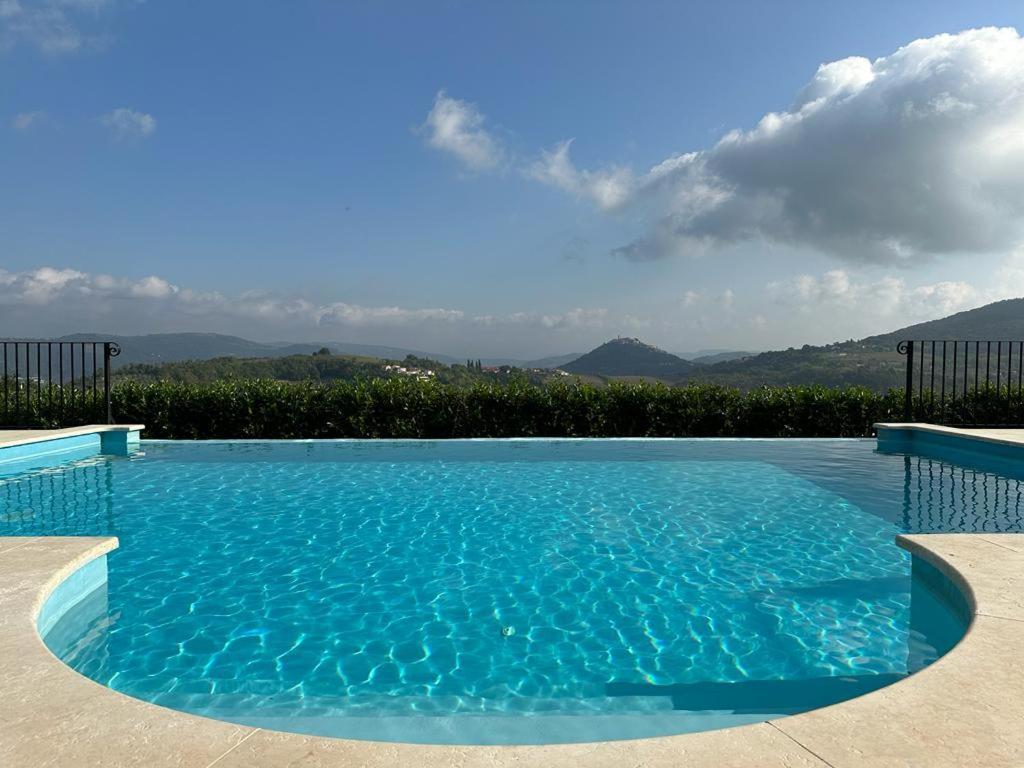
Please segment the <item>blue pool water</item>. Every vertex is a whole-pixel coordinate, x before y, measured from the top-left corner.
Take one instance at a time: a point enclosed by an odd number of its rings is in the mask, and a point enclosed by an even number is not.
[[[684,732],[767,719],[855,696],[900,679],[946,652],[964,631],[963,613],[939,595],[935,574],[912,574],[910,557],[892,541],[899,531],[1021,530],[1020,487],[1012,466],[972,468],[918,456],[878,453],[872,440],[600,441],[303,442],[144,443],[132,455],[90,457],[46,467],[0,467],[0,535],[118,535],[122,546],[109,556],[109,581],[70,612],[46,638],[52,649],[76,670],[123,693],[178,709],[259,726],[327,735],[448,743],[513,743],[592,740]]]

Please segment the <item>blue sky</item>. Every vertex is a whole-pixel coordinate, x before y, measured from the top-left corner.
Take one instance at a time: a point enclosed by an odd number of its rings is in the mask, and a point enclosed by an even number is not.
[[[7,334],[212,330],[265,339],[386,343],[461,355],[526,357],[585,349],[616,335],[635,335],[677,352],[716,347],[763,349],[863,336],[1024,292],[1018,224],[1024,188],[1012,179],[1021,162],[1019,91],[1023,45],[1015,32],[939,39],[981,27],[1024,27],[1020,3],[608,2],[509,3],[173,2],[166,0],[0,0],[0,314]],[[827,71],[815,81],[819,65],[865,56]],[[757,127],[768,113],[787,113],[787,119]],[[814,95],[823,105],[798,111]]]

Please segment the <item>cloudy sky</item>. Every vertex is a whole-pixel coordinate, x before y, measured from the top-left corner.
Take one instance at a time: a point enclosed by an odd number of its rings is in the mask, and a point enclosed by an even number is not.
[[[1024,38],[1024,7],[1018,2],[580,2],[486,4],[441,0],[428,4],[134,0],[0,0],[0,336],[214,330],[262,340],[340,340],[410,347],[458,355],[528,357],[586,349],[617,335],[637,336],[674,351],[720,348],[765,349],[859,337],[1024,293]]]

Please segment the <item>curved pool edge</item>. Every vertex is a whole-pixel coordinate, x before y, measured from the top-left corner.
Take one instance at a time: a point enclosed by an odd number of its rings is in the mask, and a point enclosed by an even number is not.
[[[4,707],[0,709],[0,764],[16,766],[171,765],[226,768],[233,766],[433,766],[674,765],[755,767],[774,766],[958,766],[973,764],[1016,766],[1024,763],[1024,672],[1008,662],[1024,651],[1024,534],[935,534],[897,537],[899,545],[931,564],[965,594],[972,620],[962,640],[943,658],[907,679],[858,698],[789,717],[722,730],[636,740],[539,746],[434,746],[335,739],[257,729],[199,717],[127,697],[78,674],[52,655],[36,629],[38,614],[49,595],[73,572],[117,547],[116,538],[0,538],[0,677],[4,682]]]

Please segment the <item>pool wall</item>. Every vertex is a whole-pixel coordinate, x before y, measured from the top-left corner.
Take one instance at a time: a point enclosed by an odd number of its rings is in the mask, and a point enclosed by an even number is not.
[[[982,429],[969,430],[926,424],[879,423],[874,425],[877,435],[878,449],[883,452],[918,453],[929,455],[940,455],[952,461],[985,458],[1021,461],[1023,448],[1020,441],[1006,434],[1017,430]]]
[[[116,455],[126,455],[139,446],[144,425],[91,425],[75,428],[48,430],[20,430],[4,432],[0,442],[0,472],[8,473],[38,466],[47,466],[99,454]]]
[[[99,433],[92,433],[37,442],[0,447],[0,464],[19,463],[45,457],[52,457],[59,462],[65,460],[63,455],[72,452],[76,453],[81,452],[88,454],[100,452],[102,442]]]
[[[98,590],[106,588],[108,578],[107,557],[103,554],[86,563],[76,570],[57,586],[41,606],[36,622],[37,630],[51,648],[53,644],[47,636],[78,606]]]

